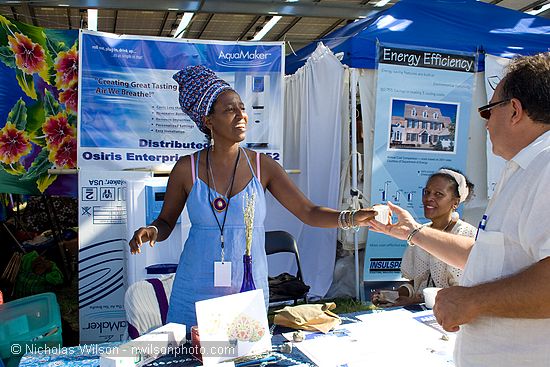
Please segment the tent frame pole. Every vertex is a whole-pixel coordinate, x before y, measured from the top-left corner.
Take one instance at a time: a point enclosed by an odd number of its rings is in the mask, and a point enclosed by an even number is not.
[[[351,185],[350,189],[351,201],[351,206],[354,211],[360,209],[359,201],[358,197],[359,193],[357,186],[358,161],[357,142],[357,116],[356,112],[357,104],[357,84],[358,82],[357,69],[351,67],[350,80],[350,101],[351,133]],[[354,230],[354,251],[355,273],[355,298],[360,301],[363,301],[361,289],[359,262],[358,235],[358,231]]]

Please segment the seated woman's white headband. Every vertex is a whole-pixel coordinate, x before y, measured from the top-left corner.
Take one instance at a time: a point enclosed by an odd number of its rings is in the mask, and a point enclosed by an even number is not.
[[[461,174],[457,172],[451,170],[445,169],[441,169],[435,173],[438,173],[445,174],[449,175],[455,179],[458,184],[459,202],[461,203],[465,201],[469,194],[469,190],[467,186],[465,177]]]

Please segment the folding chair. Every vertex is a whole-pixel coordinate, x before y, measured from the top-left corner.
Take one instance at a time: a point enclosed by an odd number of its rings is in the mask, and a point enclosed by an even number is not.
[[[270,255],[278,253],[294,253],[297,269],[296,278],[289,279],[288,283],[284,283],[286,277],[291,278],[286,274],[282,274],[274,278],[270,278],[270,295],[269,302],[272,303],[293,300],[296,306],[298,299],[303,299],[307,304],[307,294],[310,288],[303,281],[300,259],[296,241],[290,233],[283,231],[267,231],[265,234],[265,246],[266,254]],[[281,287],[277,287],[277,292],[273,292],[274,285],[278,283]],[[284,292],[284,285],[287,285],[290,292]]]

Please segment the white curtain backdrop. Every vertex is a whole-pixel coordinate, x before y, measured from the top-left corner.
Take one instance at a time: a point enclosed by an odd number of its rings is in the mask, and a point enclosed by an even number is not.
[[[342,106],[345,68],[327,47],[320,43],[305,65],[294,74],[285,78],[284,145],[284,169],[299,169],[302,173],[290,175],[292,179],[308,198],[318,205],[334,208],[338,208],[338,198],[341,156],[341,112]],[[332,282],[336,248],[336,229],[315,228],[305,225],[291,214],[274,199],[268,195],[268,214],[266,222],[266,230],[284,230],[294,235],[298,243],[305,283],[311,287],[309,297],[324,297]],[[292,258],[284,255],[274,255],[269,258],[270,275],[275,275],[285,271],[296,271]]]
[[[358,69],[359,75],[358,82],[360,98],[363,130],[363,145],[364,149],[363,156],[364,180],[362,189],[366,200],[369,205],[373,205],[378,202],[371,202],[371,189],[372,167],[373,145],[375,124],[376,80],[376,70],[372,69]]]

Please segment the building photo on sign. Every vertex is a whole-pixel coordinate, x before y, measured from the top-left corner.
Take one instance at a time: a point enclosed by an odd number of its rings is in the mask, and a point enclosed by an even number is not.
[[[390,130],[389,149],[397,150],[406,149],[412,149],[430,151],[435,151],[454,152],[455,146],[456,125],[458,110],[458,104],[426,101],[420,101],[396,99],[392,99],[391,106],[391,123]]]

